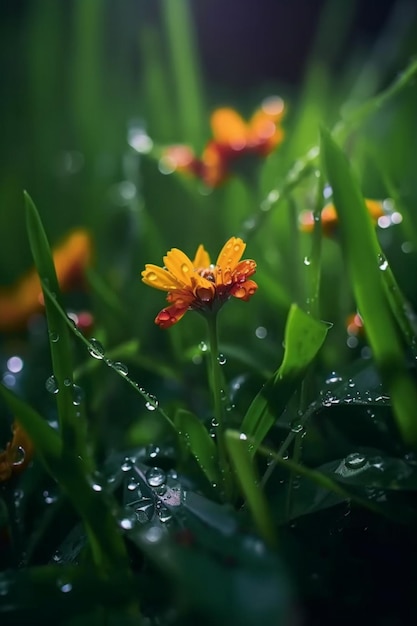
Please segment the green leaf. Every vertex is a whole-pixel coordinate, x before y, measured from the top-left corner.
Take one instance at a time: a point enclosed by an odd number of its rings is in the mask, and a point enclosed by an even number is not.
[[[271,546],[276,546],[276,535],[265,496],[259,483],[260,482],[256,474],[252,456],[250,451],[251,447],[245,435],[234,431],[228,430],[225,434],[226,445],[244,496],[251,511],[253,518],[262,537]]]
[[[254,399],[244,417],[241,428],[254,444],[251,448],[251,455],[255,454],[256,450],[276,420],[282,413],[287,403],[302,380],[308,367],[315,357],[323,344],[329,327],[324,323],[316,320],[301,310],[297,305],[293,304],[290,309],[285,330],[285,351],[281,366],[266,383]]]
[[[358,185],[351,171],[347,158],[331,137],[328,131],[322,129],[322,151],[323,161],[333,193],[334,202],[340,223],[342,246],[357,305],[364,322],[368,339],[378,368],[390,394],[398,427],[405,442],[410,445],[417,446],[417,420],[414,415],[417,404],[417,388],[407,369],[406,360],[387,298],[384,283],[384,264],[379,267],[380,249],[373,226]]]
[[[74,404],[74,394],[72,360],[69,333],[67,325],[51,303],[43,286],[43,294],[48,325],[53,374],[52,384],[57,388],[56,397],[60,429],[64,445],[77,450],[79,454],[86,458],[85,449],[84,434],[81,429],[82,423],[77,415],[77,408]],[[30,245],[35,264],[42,283],[48,286],[49,291],[59,303],[60,299],[60,290],[50,247],[38,212],[30,196],[25,191],[26,221]]]
[[[180,409],[175,416],[175,425],[178,430],[179,436],[182,437],[186,445],[190,450],[202,470],[211,484],[219,485],[219,472],[217,458],[217,451],[214,441],[210,436],[202,422],[192,413],[186,410]]]

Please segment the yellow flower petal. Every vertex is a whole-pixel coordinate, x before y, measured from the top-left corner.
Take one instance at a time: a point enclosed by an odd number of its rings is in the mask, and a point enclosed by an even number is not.
[[[141,274],[143,282],[148,285],[157,289],[168,291],[176,289],[181,289],[183,286],[171,273],[155,265],[147,264]]]
[[[202,244],[201,243],[197,250],[193,263],[194,266],[197,270],[203,268],[208,268],[210,265],[210,258],[207,252]]]
[[[163,259],[168,270],[177,280],[182,286],[191,287],[193,284],[193,277],[195,273],[194,265],[186,254],[177,248],[172,248]]]
[[[226,243],[220,253],[217,260],[216,265],[223,271],[227,269],[233,270],[237,264],[240,260],[246,247],[246,244],[240,238],[232,237]]]

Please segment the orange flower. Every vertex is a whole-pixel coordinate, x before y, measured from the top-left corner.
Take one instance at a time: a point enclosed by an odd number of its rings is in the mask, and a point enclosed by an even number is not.
[[[252,260],[240,260],[247,245],[239,238],[232,237],[225,244],[218,257],[215,265],[211,264],[210,258],[203,245],[199,246],[193,261],[183,252],[176,248],[171,249],[164,258],[165,267],[163,268],[148,263],[141,275],[144,283],[152,287],[168,292],[167,299],[171,305],[161,310],[154,322],[162,328],[167,328],[178,322],[188,310],[195,310],[204,313],[216,312],[231,296],[246,301],[256,292],[257,284],[248,278],[256,272],[256,263]]]
[[[171,172],[175,170],[188,173],[199,178],[210,187],[215,187],[222,183],[243,157],[252,155],[264,157],[273,151],[282,141],[285,133],[280,125],[284,112],[284,104],[281,98],[275,97],[267,98],[260,108],[252,115],[248,123],[233,108],[219,108],[212,113],[210,121],[212,132],[212,136],[203,151],[201,158],[197,158],[190,147],[181,145],[172,146],[167,148],[162,159],[162,165],[164,171]]]
[[[32,458],[34,450],[32,442],[18,421],[15,421],[12,428],[13,436],[11,441],[6,445],[6,449],[0,453],[0,482],[7,481],[13,474],[17,474],[27,467]]]
[[[321,218],[322,230],[324,235],[330,237],[334,236],[337,230],[338,222],[338,218],[336,210],[333,204],[329,203],[323,209],[321,213]],[[368,209],[369,214],[373,222],[377,223],[378,219],[384,215],[383,205],[382,202],[376,200],[366,199],[365,203]],[[312,211],[303,211],[300,215],[299,221],[300,225],[300,229],[304,232],[312,232],[314,227],[314,215]]]
[[[362,319],[358,313],[352,313],[347,317],[346,322],[346,330],[349,335],[360,336],[364,336],[364,327]]]
[[[34,267],[12,287],[0,289],[0,331],[11,331],[20,330],[25,327],[31,316],[43,309],[43,299],[40,279]],[[92,249],[90,235],[84,230],[80,229],[74,231],[66,238],[62,244],[53,250],[53,258],[59,284],[62,291],[69,291],[82,282],[85,270],[91,261]]]

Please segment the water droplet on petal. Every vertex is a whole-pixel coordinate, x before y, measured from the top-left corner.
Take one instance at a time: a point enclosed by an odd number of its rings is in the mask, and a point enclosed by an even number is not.
[[[17,467],[23,464],[25,460],[26,453],[24,448],[22,446],[18,446],[13,449],[13,458],[12,463],[13,467]]]
[[[157,467],[147,469],[149,470],[146,473],[146,477],[148,484],[152,487],[158,487],[162,485],[166,482],[166,473],[161,469]]]
[[[90,345],[88,346],[88,350],[90,354],[92,357],[100,360],[104,358],[105,352],[104,348],[100,342],[94,338],[93,337],[90,341]]]
[[[45,387],[48,392],[55,395],[59,392],[59,387],[56,379],[54,375],[52,375],[46,380],[45,385]]]

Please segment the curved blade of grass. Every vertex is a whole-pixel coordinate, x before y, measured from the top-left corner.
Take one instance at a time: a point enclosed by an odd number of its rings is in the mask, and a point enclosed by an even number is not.
[[[264,446],[261,446],[258,451],[269,459],[273,459],[275,463],[286,469],[293,474],[304,476],[322,488],[334,493],[347,500],[350,500],[371,511],[397,521],[399,520],[396,516],[391,517],[385,509],[376,503],[358,495],[355,491],[343,486],[335,480],[324,474],[316,470],[307,467],[290,459],[283,459],[279,454]]]
[[[58,391],[56,397],[59,420],[59,424],[64,446],[77,450],[80,455],[86,458],[85,439],[82,429],[82,423],[77,415],[77,408],[73,405],[74,397],[72,362],[72,358],[68,328],[46,295],[43,288],[44,300],[48,326],[53,373]],[[50,291],[59,303],[60,297],[60,290],[50,247],[38,212],[29,194],[24,192],[26,211],[26,222],[30,245],[35,264],[42,284],[47,284]]]
[[[341,227],[341,241],[357,305],[363,319],[370,345],[378,368],[390,394],[394,413],[398,427],[405,442],[410,445],[417,446],[417,421],[416,417],[417,389],[414,381],[408,371],[402,347],[386,295],[383,273],[379,267],[378,258],[381,252],[375,232],[358,185],[352,174],[347,158],[334,141],[327,130],[323,129],[321,134],[323,163],[333,192],[334,202]]]
[[[106,576],[114,575],[115,568],[128,577],[128,564],[126,551],[113,516],[110,504],[103,493],[101,485],[95,484],[88,467],[76,452],[65,450],[59,436],[34,409],[0,383],[0,393],[12,411],[16,415],[33,442],[38,456],[48,472],[61,486],[84,521],[93,554],[94,561],[100,572]]]
[[[177,100],[177,112],[182,132],[182,140],[193,145],[198,151],[202,146],[205,128],[205,115],[200,78],[201,74],[198,67],[198,53],[193,30],[189,0],[178,0],[174,3],[170,0],[162,0],[162,10],[168,38],[169,49],[174,75]]]
[[[255,470],[253,459],[251,452],[251,445],[246,436],[236,431],[228,430],[225,433],[225,438],[226,446],[243,494],[251,511],[253,518],[260,533],[266,542],[272,547],[276,547],[277,540],[268,505]]]
[[[159,405],[159,402],[154,397],[127,375],[124,369],[119,367],[118,363],[106,358],[98,361],[109,367],[125,380],[144,400],[154,406],[155,410],[162,416],[172,429],[176,432],[175,425],[171,419]],[[58,302],[54,295],[44,283],[42,286],[45,298],[55,310],[62,320],[77,338],[81,340],[88,350],[90,354],[96,352],[96,348],[82,333],[68,316]]]
[[[242,424],[242,431],[252,440],[251,455],[255,454],[256,450],[276,420],[282,413],[287,403],[302,380],[308,367],[315,357],[323,344],[329,327],[324,323],[316,320],[300,309],[297,305],[293,304],[290,309],[287,320],[285,332],[285,351],[281,366],[265,384],[251,403],[244,417]]]
[[[204,474],[212,485],[219,486],[219,473],[216,447],[214,441],[210,436],[202,422],[192,413],[186,410],[180,409],[175,416],[175,425],[178,430],[179,435],[184,439],[186,445],[190,450]]]

